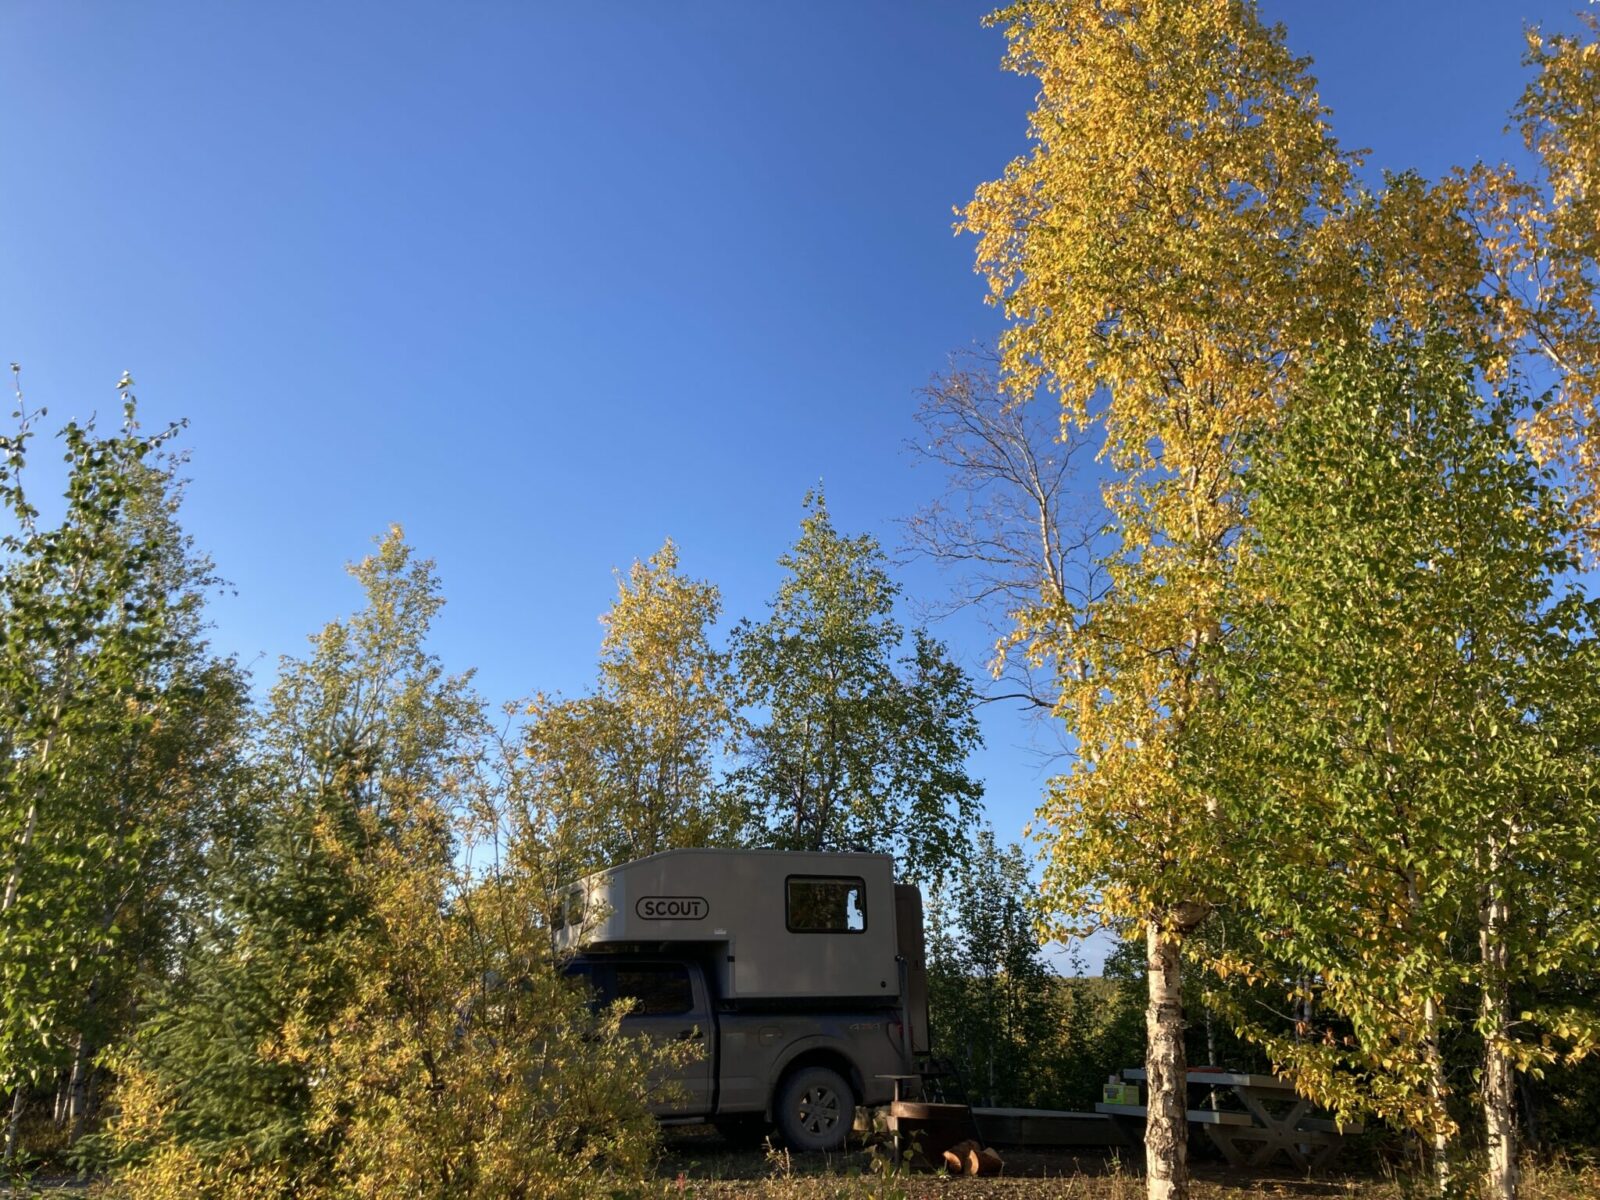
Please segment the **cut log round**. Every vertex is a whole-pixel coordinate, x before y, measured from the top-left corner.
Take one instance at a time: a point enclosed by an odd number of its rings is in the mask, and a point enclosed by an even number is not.
[[[971,1139],[965,1139],[949,1147],[948,1153],[953,1155],[964,1163],[969,1153],[980,1149],[979,1143]]]
[[[1004,1165],[1001,1156],[991,1148],[984,1148],[973,1152],[969,1155],[968,1162],[972,1174],[978,1176],[995,1176],[1001,1174]]]

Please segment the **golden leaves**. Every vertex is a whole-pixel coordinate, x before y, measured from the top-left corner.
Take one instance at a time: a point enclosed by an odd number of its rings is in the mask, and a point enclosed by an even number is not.
[[[1591,549],[1600,537],[1600,413],[1600,315],[1595,300],[1600,250],[1600,194],[1592,184],[1600,161],[1600,52],[1593,35],[1600,33],[1600,22],[1587,15],[1590,38],[1530,30],[1524,63],[1536,72],[1512,113],[1523,142],[1535,157],[1535,168],[1524,174],[1507,165],[1457,171],[1449,181],[1464,216],[1472,222],[1481,244],[1484,298],[1494,336],[1507,359],[1542,359],[1557,383],[1549,402],[1527,420],[1523,430],[1532,449],[1546,462],[1563,464],[1571,473],[1576,508],[1589,526]]]
[[[725,655],[712,647],[709,632],[721,610],[717,587],[679,572],[677,548],[669,539],[656,554],[619,575],[617,599],[600,621],[605,629],[596,694],[568,701],[541,695],[529,706],[525,749],[535,783],[536,803],[563,832],[563,841],[579,858],[568,873],[680,846],[711,844],[721,836],[730,819],[712,771],[712,757],[730,735],[732,720]]]

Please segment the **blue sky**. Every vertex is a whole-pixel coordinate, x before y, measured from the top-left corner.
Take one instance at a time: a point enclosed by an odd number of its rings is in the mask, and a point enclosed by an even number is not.
[[[100,4],[13,0],[0,7],[0,141],[5,154],[0,200],[0,360],[22,362],[31,401],[59,416],[115,412],[114,381],[131,370],[148,420],[191,418],[189,527],[238,590],[215,604],[216,640],[270,679],[276,657],[356,599],[340,568],[392,521],[439,564],[450,600],[436,643],[449,664],[474,667],[491,698],[589,685],[612,571],[674,536],[689,572],[720,583],[729,615],[757,614],[780,578],[774,560],[796,535],[802,493],[822,479],[838,525],[897,542],[894,524],[938,488],[903,452],[917,390],[954,350],[994,335],[968,241],[952,236],[952,209],[1022,149],[1030,86],[998,70],[1001,35],[979,28],[986,3],[465,3]],[[1524,77],[1518,64],[1524,20],[1572,27],[1572,5],[1498,0],[1268,0],[1263,9],[1311,57],[1343,144],[1371,148],[1373,166],[1440,172],[1451,164],[1508,152],[1499,134]],[[985,712],[989,746],[977,761],[1001,838],[1017,837],[1047,773],[1037,752],[1054,744],[998,705]],[[939,630],[974,667],[987,652],[980,627],[957,619]],[[909,594],[935,599],[945,584],[921,567],[902,573]]]

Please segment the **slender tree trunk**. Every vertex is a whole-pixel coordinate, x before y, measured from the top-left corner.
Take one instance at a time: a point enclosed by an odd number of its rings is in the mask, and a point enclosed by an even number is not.
[[[35,787],[9,875],[5,892],[0,902],[0,915],[9,912],[15,904],[20,885],[24,859],[36,831],[38,814],[38,797],[39,787]],[[50,724],[50,731],[43,740],[39,760],[41,770],[49,765],[57,729],[60,723],[63,707],[63,698],[58,694],[54,702]]]
[[[69,1086],[68,1113],[70,1121],[68,1144],[75,1145],[82,1135],[86,1119],[89,1075],[91,1071],[88,1036],[80,1030],[77,1039]]]
[[[1147,922],[1147,973],[1148,983],[1146,1076],[1148,1093],[1145,1141],[1147,1200],[1189,1200],[1186,1100],[1187,1080],[1181,988],[1180,934],[1164,930],[1160,921]]]
[[[1215,1031],[1215,1024],[1211,1010],[1208,1006],[1203,1009],[1204,1028],[1208,1061],[1207,1065],[1215,1068],[1220,1066]],[[1217,1088],[1213,1087],[1208,1090],[1208,1104],[1214,1112],[1220,1109],[1220,1099]]]
[[[1482,1085],[1488,1162],[1487,1193],[1491,1200],[1514,1200],[1517,1193],[1516,1136],[1514,1117],[1514,1070],[1501,1038],[1496,1037],[1486,1043]],[[1497,1016],[1504,1017],[1504,995],[1491,1001],[1486,992],[1484,999],[1485,1019],[1491,1019],[1490,1005],[1499,1010]]]
[[[8,1164],[14,1162],[16,1153],[21,1117],[24,1110],[27,1092],[26,1082],[18,1082],[13,1093],[13,1099],[7,1129],[3,1161]]]
[[[1453,1166],[1451,1152],[1451,1132],[1449,1127],[1445,1070],[1440,1041],[1438,1004],[1433,996],[1427,996],[1424,1005],[1424,1056],[1428,1070],[1428,1095],[1434,1106],[1434,1119],[1430,1140],[1433,1173],[1437,1192],[1442,1196],[1448,1195],[1453,1181]]]
[[[1487,1196],[1492,1200],[1514,1200],[1517,1190],[1514,1069],[1507,1051],[1509,1008],[1506,979],[1507,949],[1505,939],[1507,908],[1499,880],[1497,847],[1491,845],[1488,850],[1489,882],[1484,893],[1480,913],[1480,939],[1482,979],[1480,1013],[1484,1042],[1482,1084],[1487,1156]]]
[[[68,1144],[73,1146],[81,1137],[87,1114],[89,1080],[93,1069],[91,1063],[94,1051],[82,1029],[76,1034],[73,1062],[70,1070],[61,1074],[54,1106],[54,1125],[57,1130],[69,1125]],[[97,983],[91,983],[89,991],[85,1019],[92,1017],[96,998]]]
[[[22,832],[18,842],[15,860],[9,874],[7,884],[3,898],[0,902],[0,914],[6,913],[14,906],[20,884],[23,861],[26,851],[30,845],[36,829],[38,810],[37,799],[30,802]]]

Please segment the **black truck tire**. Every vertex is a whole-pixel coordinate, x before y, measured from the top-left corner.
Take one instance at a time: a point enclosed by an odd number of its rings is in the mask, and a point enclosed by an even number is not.
[[[774,1107],[774,1114],[778,1130],[787,1146],[800,1151],[828,1151],[842,1148],[853,1125],[855,1098],[848,1083],[835,1071],[827,1067],[811,1066],[795,1071],[784,1080],[778,1091]]]

